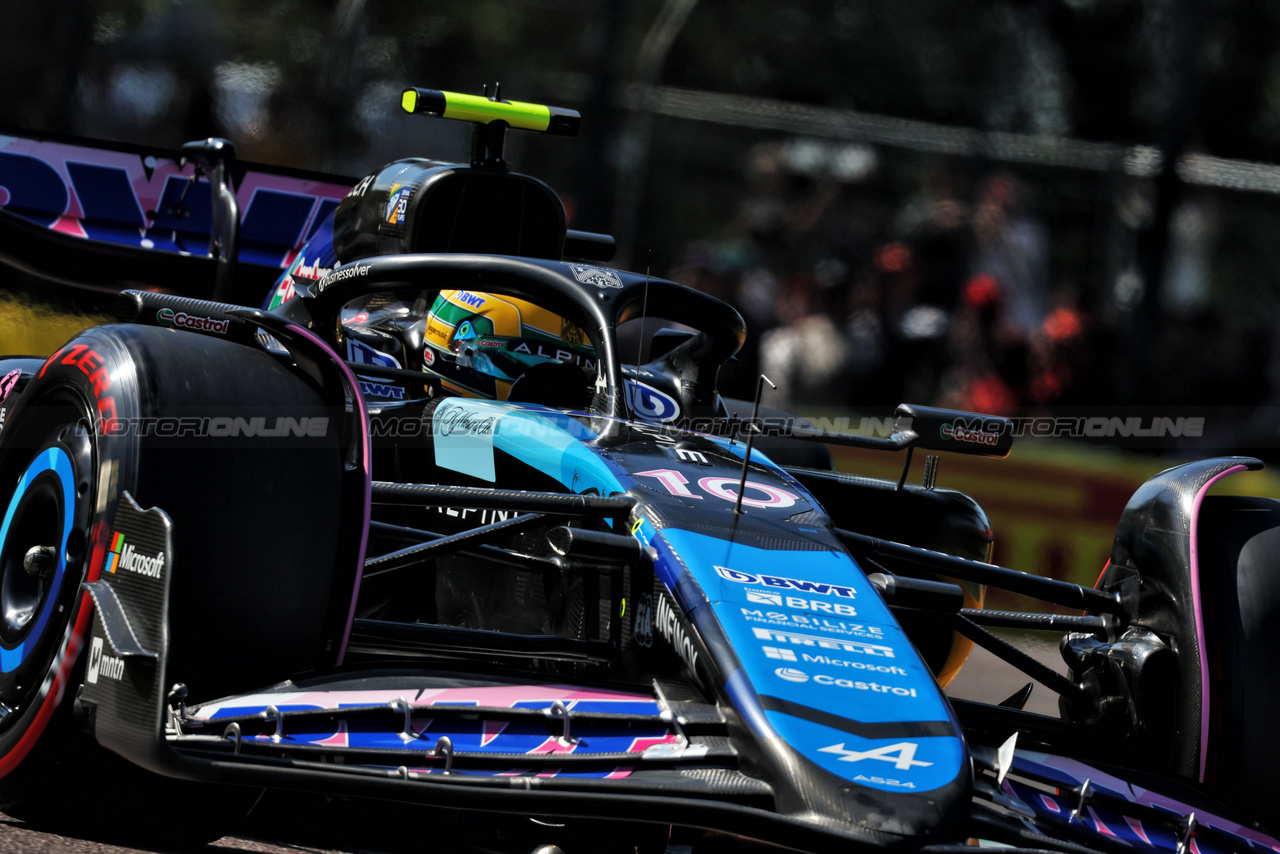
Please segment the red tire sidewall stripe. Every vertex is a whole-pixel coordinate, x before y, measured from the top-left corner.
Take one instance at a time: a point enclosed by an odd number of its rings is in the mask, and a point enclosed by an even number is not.
[[[0,758],[0,777],[6,776],[17,768],[36,744],[60,702],[83,645],[83,641],[93,614],[93,603],[90,595],[84,591],[73,631],[61,656],[62,660],[53,682],[34,718],[15,746]],[[105,551],[105,542],[102,536],[106,529],[103,524],[95,525],[94,550],[86,580],[90,582],[98,580]]]

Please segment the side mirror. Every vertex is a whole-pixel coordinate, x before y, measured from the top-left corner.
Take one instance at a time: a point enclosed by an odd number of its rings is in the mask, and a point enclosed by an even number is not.
[[[915,434],[911,446],[924,449],[1002,458],[1009,455],[1013,442],[1013,423],[1008,418],[911,404],[900,404],[895,413],[894,434]]]

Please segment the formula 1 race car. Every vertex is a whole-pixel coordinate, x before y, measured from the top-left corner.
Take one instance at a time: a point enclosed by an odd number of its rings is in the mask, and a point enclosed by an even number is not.
[[[920,485],[831,471],[828,444],[911,453],[916,449],[1004,457],[1012,426],[1002,418],[903,404],[889,436],[836,433],[716,392],[717,373],[744,343],[744,321],[731,306],[673,282],[610,268],[612,238],[567,229],[564,205],[545,183],[508,170],[503,144],[510,129],[572,136],[580,118],[571,110],[410,88],[404,110],[474,123],[470,165],[400,160],[357,182],[242,163],[221,139],[163,152],[28,134],[0,136],[0,261],[48,279],[119,292],[119,323],[86,329],[50,356],[0,358],[0,807],[15,817],[98,833],[128,815],[133,836],[213,838],[266,787],[411,802],[492,824],[540,822],[534,843],[575,847],[558,834],[578,820],[612,828],[592,848],[656,851],[711,839],[808,851],[894,849],[958,851],[977,839],[1021,850],[1214,852],[1280,850],[1270,812],[1280,743],[1271,730],[1280,648],[1269,618],[1280,598],[1280,502],[1205,495],[1218,479],[1262,465],[1251,458],[1218,458],[1172,468],[1140,487],[1120,519],[1111,560],[1094,589],[991,565],[991,525],[972,498],[936,485],[934,456]],[[976,642],[1061,696],[1060,719],[1023,711],[1031,687],[988,704],[949,699],[942,691]],[[992,627],[1058,633],[1068,676],[1007,644]],[[981,607],[988,585],[1039,599],[1072,613],[998,613]]]

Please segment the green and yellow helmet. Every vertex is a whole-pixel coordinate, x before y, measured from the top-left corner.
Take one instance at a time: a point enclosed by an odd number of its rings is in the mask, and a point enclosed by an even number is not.
[[[584,379],[595,373],[596,367],[595,351],[581,329],[553,312],[521,299],[465,290],[444,290],[438,294],[428,314],[424,336],[423,369],[440,377],[445,388],[462,396],[499,400],[508,400],[514,386],[535,366],[543,364],[578,365],[583,371]]]

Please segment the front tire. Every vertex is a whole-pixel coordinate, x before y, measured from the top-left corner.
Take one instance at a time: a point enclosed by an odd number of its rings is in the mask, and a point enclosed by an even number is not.
[[[92,601],[80,585],[104,575],[118,509],[127,491],[143,507],[158,507],[172,517],[173,551],[162,567],[169,585],[168,615],[134,614],[146,622],[167,618],[165,654],[160,665],[167,681],[188,683],[192,702],[271,684],[297,672],[338,663],[359,560],[349,506],[350,465],[344,465],[344,401],[331,388],[265,352],[209,336],[138,325],[89,329],[45,362],[8,413],[0,439],[0,506],[9,521],[0,531],[0,704],[0,809],[22,820],[82,835],[146,844],[203,842],[218,838],[258,798],[255,791],[166,779],[145,771],[97,745],[92,705],[78,697],[90,656],[83,653],[94,629]],[[250,424],[321,416],[333,426],[322,435],[257,437],[187,429],[211,421]],[[103,793],[127,791],[127,801]]]
[[[92,529],[96,452],[89,406],[73,389],[58,385],[43,392],[31,418],[11,421],[0,445],[0,484],[14,484],[0,502],[5,508],[0,527],[0,705],[0,810],[18,808],[27,792],[43,788],[37,769],[61,761],[50,753],[49,743],[71,728],[71,703],[80,651],[89,628],[91,610],[88,595],[79,588],[88,575],[88,535]],[[27,567],[31,550],[43,550],[47,567]]]

